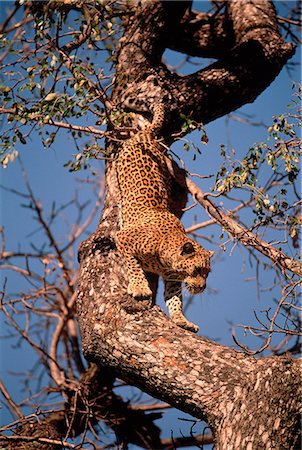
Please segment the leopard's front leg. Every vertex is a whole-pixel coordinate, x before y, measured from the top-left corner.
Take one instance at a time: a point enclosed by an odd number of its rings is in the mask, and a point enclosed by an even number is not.
[[[178,326],[195,333],[199,331],[199,327],[193,323],[187,320],[183,314],[182,309],[182,291],[181,282],[174,281],[164,280],[165,286],[165,292],[164,294],[165,302],[169,312],[169,314],[173,322],[175,322]]]
[[[129,279],[127,292],[131,295],[136,298],[145,298],[149,299],[152,298],[152,292],[150,288],[149,284],[141,265],[135,255],[135,251],[130,242],[135,242],[137,246],[138,237],[137,234],[137,230],[122,230],[117,233],[117,244],[118,248],[123,255],[127,264],[128,274]]]

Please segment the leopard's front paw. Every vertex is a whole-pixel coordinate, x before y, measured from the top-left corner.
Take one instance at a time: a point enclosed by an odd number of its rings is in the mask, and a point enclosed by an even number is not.
[[[199,331],[199,327],[186,319],[182,312],[182,299],[175,295],[170,299],[165,301],[168,308],[170,316],[173,322],[179,326],[180,327],[189,331],[196,333]]]
[[[135,298],[146,298],[148,299],[152,297],[152,292],[148,284],[149,283],[138,282],[134,281],[130,281],[129,283],[127,292]]]
[[[171,316],[172,321],[177,325],[182,328],[192,332],[195,333],[196,333],[199,331],[199,327],[193,323],[189,321],[184,317],[182,313],[178,314],[175,314]]]
[[[196,333],[199,331],[199,327],[193,323],[182,317],[183,318],[173,318],[173,320],[178,326],[191,332]]]

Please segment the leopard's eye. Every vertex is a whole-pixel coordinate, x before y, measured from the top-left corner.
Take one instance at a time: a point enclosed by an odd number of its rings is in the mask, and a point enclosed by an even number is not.
[[[193,244],[191,242],[187,242],[183,245],[182,254],[190,254],[194,252],[195,251],[194,248]]]

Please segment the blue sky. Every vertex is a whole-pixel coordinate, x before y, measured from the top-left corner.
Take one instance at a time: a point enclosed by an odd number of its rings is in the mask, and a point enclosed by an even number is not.
[[[200,326],[200,334],[226,345],[234,346],[230,331],[232,324],[256,324],[254,310],[260,311],[272,305],[272,299],[281,294],[277,290],[264,292],[258,297],[255,266],[251,267],[246,250],[239,246],[232,249],[232,244],[227,244],[225,253],[216,245],[210,243],[204,238],[199,242],[207,248],[215,251],[212,270],[208,280],[208,288],[202,295],[196,296],[186,315]],[[53,202],[58,205],[70,202],[76,190],[82,202],[90,201],[87,212],[93,207],[95,197],[86,183],[77,183],[79,178],[85,180],[87,173],[71,173],[63,166],[77,151],[72,140],[61,130],[53,147],[44,151],[39,136],[35,135],[26,146],[19,145],[19,151],[33,190],[43,205],[45,213],[50,210]],[[183,143],[179,142],[173,146],[173,150],[184,159],[187,170],[206,176],[215,173],[221,164],[220,153],[220,144],[226,144],[230,148],[234,148],[239,159],[246,154],[247,150],[256,143],[267,140],[267,129],[263,127],[254,127],[224,117],[213,122],[205,127],[209,140],[208,145],[199,144],[197,131],[188,137],[198,144],[203,153],[193,162],[193,153],[188,153],[183,150]],[[23,208],[24,200],[2,188],[1,195],[1,220],[6,236],[6,250],[29,249],[31,241],[42,242],[44,238],[38,232],[30,237],[37,224],[32,219],[32,212],[27,208]],[[292,81],[300,81],[300,70],[298,66],[289,74],[286,67],[267,90],[258,97],[254,103],[245,106],[234,114],[253,116],[253,121],[259,121],[269,126],[272,122],[272,116],[286,112],[292,96]],[[17,349],[15,339],[5,339],[0,346],[2,364],[0,375],[16,400],[26,395],[21,392],[18,378],[11,376],[12,371],[30,370],[34,360],[34,356],[26,343]],[[19,165],[15,162],[0,172],[2,186],[24,192],[25,188]],[[171,432],[176,436],[190,428],[191,424],[177,421],[176,417],[188,417],[180,412],[169,412],[158,424],[163,427],[165,437],[169,437]],[[65,241],[68,228],[65,220],[73,221],[77,212],[72,206],[54,228],[58,241]],[[188,228],[196,218],[197,223],[208,219],[206,214],[199,205],[187,212],[182,220]],[[8,290],[17,294],[25,288],[25,280],[11,272],[7,272],[8,280]],[[259,279],[262,288],[269,287],[273,281],[271,273],[260,270]],[[212,179],[206,180],[194,180],[206,192],[213,183]],[[172,51],[166,54],[170,64],[176,64],[180,57]],[[257,347],[258,341],[249,335],[245,338],[244,343]],[[200,231],[207,238],[218,229],[214,227]],[[97,163],[96,167],[101,177],[104,167],[104,163]],[[91,233],[96,227],[101,210],[90,227]],[[6,325],[1,323],[1,337],[7,333]],[[165,309],[161,289],[159,295],[159,304]],[[2,424],[7,421],[7,413],[3,411]],[[237,328],[238,336],[243,339],[242,332]],[[295,61],[299,62],[300,58],[297,50]],[[289,256],[293,250],[288,246]],[[196,432],[203,432],[199,427]]]

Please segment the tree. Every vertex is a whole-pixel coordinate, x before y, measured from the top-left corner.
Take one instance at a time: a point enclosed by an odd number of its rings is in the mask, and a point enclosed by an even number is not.
[[[64,128],[73,136],[79,153],[67,165],[72,172],[87,167],[91,158],[104,158],[106,162],[106,191],[101,218],[97,230],[82,242],[79,251],[80,270],[78,291],[67,255],[99,209],[104,193],[102,184],[97,181],[99,192],[93,214],[80,226],[84,206],[75,201],[80,217],[65,246],[58,245],[50,227],[61,211],[55,208],[48,220],[28,181],[26,199],[48,239],[50,251],[35,247],[33,254],[1,251],[7,267],[17,258],[24,258],[25,264],[13,267],[35,285],[17,301],[9,297],[3,285],[2,311],[15,329],[30,343],[49,372],[49,388],[64,400],[57,409],[54,405],[38,417],[26,417],[2,384],[2,392],[17,420],[12,434],[1,434],[3,448],[64,448],[97,448],[97,424],[102,421],[115,432],[118,445],[125,448],[129,443],[151,449],[214,442],[217,449],[295,448],[298,444],[301,381],[298,360],[285,351],[291,338],[295,352],[299,323],[297,286],[301,267],[298,261],[284,253],[281,245],[273,245],[260,235],[265,228],[282,233],[297,247],[298,201],[286,202],[290,189],[295,192],[298,167],[299,138],[294,134],[293,121],[299,117],[276,117],[270,132],[276,143],[253,146],[241,160],[231,159],[223,146],[220,151],[225,159],[209,192],[203,192],[184,170],[167,158],[169,169],[175,178],[173,201],[181,215],[188,191],[217,225],[235,241],[267,258],[277,284],[282,285],[282,295],[272,316],[267,312],[267,323],[260,321],[258,329],[250,327],[250,331],[261,332],[265,339],[256,351],[244,347],[238,351],[176,327],[158,307],[135,301],[127,295],[127,271],[115,244],[115,234],[118,229],[118,187],[116,182],[114,161],[122,141],[150,120],[150,103],[165,100],[165,121],[160,137],[167,147],[194,129],[201,129],[203,143],[208,142],[204,125],[252,101],[267,88],[294,53],[295,45],[284,41],[278,29],[278,20],[295,40],[296,10],[291,8],[290,19],[277,16],[272,2],[267,0],[210,2],[211,13],[193,12],[190,1],[98,2],[64,0],[60,2],[18,2],[9,12],[2,26],[5,49],[2,55],[2,69],[9,80],[0,88],[5,105],[0,111],[7,119],[6,132],[2,135],[4,167],[18,157],[13,144],[18,141],[25,145],[35,129],[40,132],[45,146],[54,144],[58,130]],[[179,409],[207,422],[214,435],[164,442],[154,421],[159,413],[147,414],[126,403],[115,391],[116,377]],[[160,61],[166,47],[193,57],[216,58],[216,62],[190,75],[180,76]],[[99,70],[88,51],[108,51],[114,72],[112,77],[106,69]],[[18,301],[27,315],[37,314],[45,318],[43,324],[34,321],[32,328],[20,325],[15,317]],[[286,338],[278,349],[270,347],[275,356],[256,358],[255,354],[269,348],[274,333],[281,331]],[[231,193],[240,192],[237,207],[225,210],[217,205],[216,196],[232,201]],[[246,228],[237,212],[246,208],[255,210],[254,219]],[[262,184],[257,178],[262,163],[272,167],[268,183]],[[83,354],[90,364],[87,368],[81,357],[74,309],[75,302],[81,331]],[[46,331],[41,345],[33,337],[51,328],[50,319],[57,320],[51,339]],[[28,24],[34,25],[30,38],[23,34]],[[158,279],[150,277],[155,293]],[[87,141],[82,149],[78,146],[84,136]],[[88,117],[88,127],[81,121],[83,116]],[[248,200],[243,200],[241,193],[248,192]],[[99,142],[106,138],[105,149]],[[80,435],[80,442],[71,440]]]

